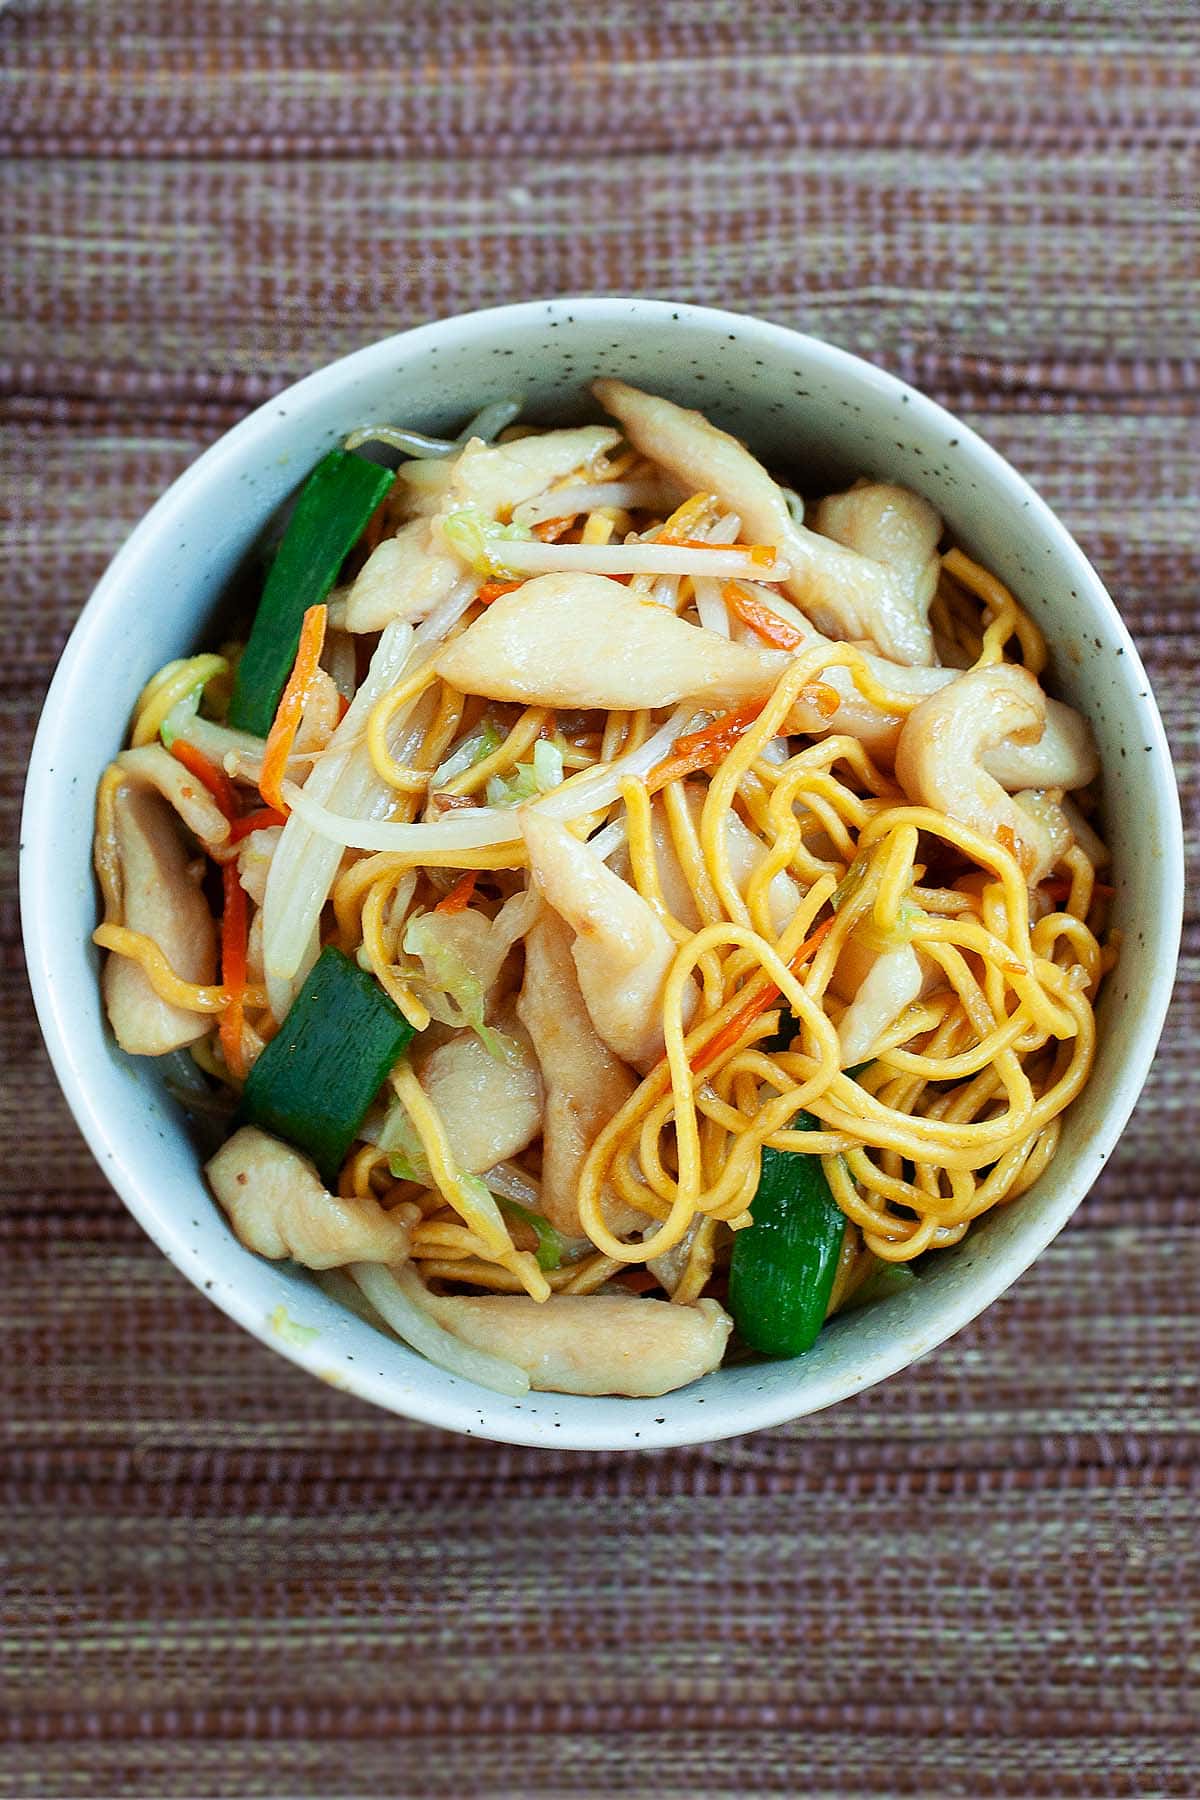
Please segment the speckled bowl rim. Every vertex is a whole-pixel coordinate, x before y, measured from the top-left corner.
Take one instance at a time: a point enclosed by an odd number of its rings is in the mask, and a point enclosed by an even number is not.
[[[79,617],[47,694],[31,756],[22,821],[21,902],[29,975],[42,1032],[68,1103],[103,1172],[150,1237],[191,1281],[269,1348],[342,1389],[416,1420],[497,1441],[609,1451],[707,1442],[772,1426],[821,1410],[896,1373],[961,1329],[1010,1286],[1068,1221],[1110,1153],[1139,1095],[1155,1052],[1173,983],[1183,899],[1182,826],[1166,737],[1137,651],[1112,600],[1070,535],[1028,483],[974,431],[920,392],[844,349],[757,317],[669,301],[580,296],[522,303],[453,316],[378,341],[318,369],[249,414],[190,465],[147,513],[113,560]],[[541,1413],[463,1383],[458,1397],[430,1396],[416,1356],[408,1379],[373,1371],[328,1347],[282,1338],[234,1282],[213,1282],[214,1269],[188,1255],[183,1225],[133,1172],[124,1153],[119,1119],[106,1116],[92,1098],[85,1060],[77,1056],[71,1030],[72,1002],[55,980],[56,946],[43,929],[39,899],[55,876],[42,855],[38,820],[53,801],[56,760],[63,754],[61,701],[88,658],[92,636],[110,608],[120,609],[126,576],[148,537],[181,520],[217,464],[268,436],[281,401],[292,415],[339,383],[389,366],[401,346],[406,355],[447,348],[485,332],[500,340],[509,329],[537,318],[546,323],[597,320],[622,331],[670,319],[723,335],[760,333],[831,374],[870,385],[911,407],[972,452],[976,468],[1031,510],[1054,541],[1055,553],[1114,639],[1142,702],[1137,718],[1154,763],[1161,843],[1157,961],[1139,1002],[1140,1014],[1130,1053],[1106,1100],[1090,1176],[1059,1195],[1003,1258],[940,1307],[921,1329],[897,1329],[856,1367],[813,1383],[798,1362],[794,1383],[707,1406],[704,1382],[654,1401],[602,1399],[566,1402],[573,1424],[550,1418],[560,1397],[540,1394]]]

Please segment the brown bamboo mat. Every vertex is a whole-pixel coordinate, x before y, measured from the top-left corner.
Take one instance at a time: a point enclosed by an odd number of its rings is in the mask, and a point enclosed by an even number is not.
[[[306,1379],[239,1332],[169,1269],[106,1188],[72,1126],[40,1048],[22,971],[15,897],[16,819],[28,738],[57,652],[101,567],[154,496],[206,443],[274,388],[347,348],[441,312],[567,290],[647,292],[758,310],[871,355],[962,412],[1034,479],[1099,565],[1145,652],[1176,753],[1193,845],[1200,820],[1196,307],[1200,16],[1189,0],[854,0],[808,8],[785,0],[550,0],[550,4],[225,0],[27,3],[0,13],[0,536],[6,616],[0,794],[6,817],[0,1014],[6,1185],[2,1237],[0,1795],[647,1796],[1196,1796],[1200,1279],[1197,914],[1189,914],[1177,1006],[1150,1087],[1113,1163],[1067,1233],[988,1317],[902,1378],[809,1423],[700,1450],[588,1458],[456,1440],[382,1415]]]

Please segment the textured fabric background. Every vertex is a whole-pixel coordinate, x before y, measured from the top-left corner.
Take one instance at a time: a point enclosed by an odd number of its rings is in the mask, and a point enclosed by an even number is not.
[[[102,566],[162,486],[254,402],[337,353],[424,318],[495,301],[586,289],[671,295],[767,313],[870,355],[958,409],[1032,477],[1099,565],[1145,652],[1177,756],[1193,850],[1200,821],[1197,727],[1197,147],[1200,16],[1191,0],[844,0],[838,7],[755,0],[502,0],[158,0],[28,4],[0,13],[0,564],[5,612],[0,791],[5,813],[0,1017],[5,1193],[1,1215],[0,1794],[472,1796],[1197,1796],[1199,1288],[1197,913],[1189,913],[1178,999],[1153,1079],[1117,1156],[1070,1229],[987,1318],[904,1376],[809,1423],[700,1450],[587,1459],[455,1440],[374,1412],[308,1380],[239,1332],[170,1270],[105,1187],[59,1099],[28,1004],[15,911],[15,824],[28,740],[57,652]]]

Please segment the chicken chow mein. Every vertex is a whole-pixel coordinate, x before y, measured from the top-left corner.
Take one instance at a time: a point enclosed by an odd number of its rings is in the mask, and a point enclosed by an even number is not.
[[[141,692],[128,743],[98,785],[95,845],[105,1008],[123,1049],[158,1058],[177,1097],[215,1130],[206,1177],[243,1246],[306,1266],[327,1291],[448,1370],[498,1390],[658,1396],[738,1358],[803,1354],[833,1313],[880,1299],[1044,1173],[1094,1058],[1096,994],[1117,953],[1091,792],[1098,761],[1086,721],[1046,693],[1044,637],[999,579],[944,540],[942,519],[916,492],[867,477],[807,505],[705,416],[611,378],[593,388],[611,423],[547,430],[520,423],[518,402],[488,404],[453,441],[368,425],[318,462],[299,491],[242,640],[165,665]]]

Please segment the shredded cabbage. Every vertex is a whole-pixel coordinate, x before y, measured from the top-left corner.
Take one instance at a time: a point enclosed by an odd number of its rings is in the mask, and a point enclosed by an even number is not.
[[[170,750],[178,735],[185,730],[198,711],[201,690],[199,686],[194,690],[181,698],[167,715],[160,726],[159,735],[164,746]]]
[[[394,1179],[427,1182],[431,1179],[431,1172],[418,1134],[404,1105],[397,1096],[390,1105],[377,1139],[378,1147],[387,1153],[389,1170]]]
[[[224,676],[228,676],[229,666],[227,658],[190,658],[194,662],[206,661],[221,664],[220,668],[207,670],[199,675],[193,686],[180,696],[163,719],[159,727],[159,736],[164,746],[170,750],[177,736],[185,732],[197,715],[207,687]]]
[[[504,742],[503,735],[493,722],[485,721],[483,725],[460,743],[451,755],[435,770],[430,783],[431,789],[435,789],[489,757]]]
[[[540,1270],[547,1271],[558,1269],[562,1265],[564,1246],[563,1237],[543,1215],[508,1197],[498,1194],[497,1202],[502,1212],[521,1220],[534,1232],[536,1240],[535,1256]]]
[[[540,739],[534,744],[532,762],[517,764],[510,777],[492,776],[485,787],[488,806],[514,807],[548,792],[561,785],[564,779],[564,757],[565,743],[560,739]]]
[[[534,535],[528,526],[516,524],[502,525],[477,505],[468,503],[451,510],[441,521],[441,532],[448,546],[477,574],[485,578],[505,572],[502,559],[494,556],[490,547],[502,541],[529,541]]]
[[[414,916],[408,923],[403,941],[404,951],[419,960],[427,983],[451,1002],[450,1008],[437,1009],[436,1002],[430,1003],[430,1011],[443,1023],[466,1026],[474,1031],[490,1055],[499,1060],[509,1061],[512,1051],[508,1038],[485,1023],[486,988],[483,981],[454,940],[455,927],[450,919],[426,912]]]

